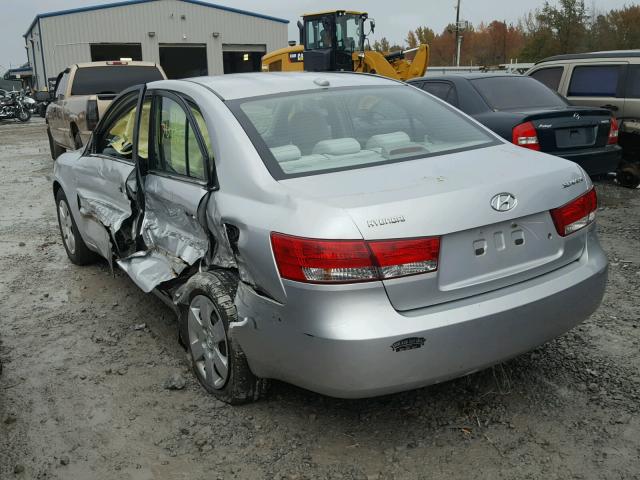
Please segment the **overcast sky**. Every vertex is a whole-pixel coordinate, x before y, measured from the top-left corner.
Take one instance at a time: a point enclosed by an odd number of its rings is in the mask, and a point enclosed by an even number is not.
[[[381,0],[302,0],[295,2],[288,0],[271,0],[267,1],[245,0],[218,0],[211,2],[275,16],[289,20],[289,39],[298,39],[296,24],[299,15],[316,11],[337,8],[367,11],[371,17],[376,19],[376,32],[371,41],[385,36],[393,43],[401,43],[405,37],[408,30],[420,25],[426,25],[440,32],[447,24],[455,20],[455,0],[403,0],[399,1]],[[23,36],[36,14],[53,11],[99,4],[112,3],[104,0],[1,0],[0,5],[2,9],[0,27],[0,75],[7,67],[20,65],[26,61]],[[497,19],[515,22],[527,11],[543,4],[543,0],[461,0],[461,17],[475,24]],[[595,5],[598,10],[605,10],[637,3],[633,0],[586,0],[587,7]]]

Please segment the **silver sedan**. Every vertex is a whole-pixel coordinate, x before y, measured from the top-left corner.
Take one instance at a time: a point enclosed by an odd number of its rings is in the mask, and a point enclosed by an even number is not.
[[[589,177],[574,163],[508,143],[454,108],[414,87],[375,76],[339,73],[260,73],[156,82],[123,91],[102,119],[86,149],[61,155],[56,162],[53,187],[64,246],[72,263],[87,264],[101,257],[126,272],[143,291],[155,293],[177,313],[179,337],[189,352],[195,374],[205,389],[225,402],[238,403],[258,398],[271,377],[331,396],[356,398],[385,394],[424,386],[467,374],[523,353],[565,332],[588,317],[601,303],[608,264],[595,232],[596,194]]]

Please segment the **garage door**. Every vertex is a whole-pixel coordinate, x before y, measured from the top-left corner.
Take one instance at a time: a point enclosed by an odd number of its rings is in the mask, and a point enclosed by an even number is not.
[[[266,51],[266,46],[258,44],[223,44],[223,65],[225,74],[232,73],[257,72],[261,71],[261,59]]]
[[[206,45],[202,44],[180,44],[176,45],[170,44],[161,44],[159,47],[160,59],[160,63],[166,74],[169,79],[176,79],[208,75]]]

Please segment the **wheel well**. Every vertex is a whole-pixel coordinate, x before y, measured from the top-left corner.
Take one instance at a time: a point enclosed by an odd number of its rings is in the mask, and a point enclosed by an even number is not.
[[[62,188],[58,181],[54,181],[53,186],[53,191],[54,199],[56,198],[58,191]]]

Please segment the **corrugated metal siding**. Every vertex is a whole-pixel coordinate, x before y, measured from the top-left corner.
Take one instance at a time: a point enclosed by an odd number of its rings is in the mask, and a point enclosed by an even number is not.
[[[46,79],[42,61],[43,56],[41,53],[42,46],[40,41],[38,25],[37,22],[29,32],[26,38],[28,49],[28,59],[33,70],[35,78],[35,88],[41,90],[46,88],[47,84],[47,79]],[[56,76],[58,72],[50,74],[47,70],[47,76]],[[31,42],[33,39],[33,46]]]
[[[287,25],[279,22],[174,0],[157,0],[159,1],[43,18],[41,20],[47,75],[54,76],[70,64],[91,61],[89,44],[94,43],[141,43],[143,60],[159,62],[159,44],[206,44],[209,75],[223,74],[222,44],[265,44],[267,52],[287,46]],[[155,32],[154,38],[147,35],[150,31]],[[218,38],[213,38],[213,32],[219,32]]]

